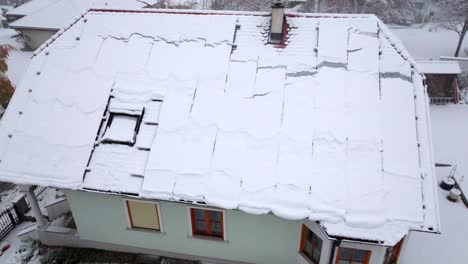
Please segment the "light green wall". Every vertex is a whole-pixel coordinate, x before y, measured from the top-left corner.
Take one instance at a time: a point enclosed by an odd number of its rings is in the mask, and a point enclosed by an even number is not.
[[[257,216],[231,210],[226,211],[226,230],[227,242],[197,239],[190,237],[190,230],[187,209],[187,205],[183,204],[167,202],[160,202],[161,215],[164,233],[159,233],[143,231],[137,231],[129,229],[124,204],[123,197],[105,194],[73,191],[66,192],[81,239],[108,243],[125,245],[171,252],[254,263],[283,264],[296,263],[300,233],[300,222],[283,220],[272,215],[263,215]]]

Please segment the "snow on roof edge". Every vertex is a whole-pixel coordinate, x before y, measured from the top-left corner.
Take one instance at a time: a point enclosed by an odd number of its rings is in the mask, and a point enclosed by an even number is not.
[[[32,57],[36,56],[37,55],[43,50],[51,44],[66,31],[70,28],[85,16],[91,9],[88,9],[88,10],[84,12],[80,15],[74,18],[71,23],[68,24],[68,25],[61,29],[53,35],[45,42],[34,51]]]
[[[427,61],[419,61],[417,62],[422,71],[426,74],[459,74],[462,72],[459,63],[456,61],[438,61],[431,60]],[[443,68],[443,70],[440,69]],[[446,67],[449,66],[451,67]]]
[[[373,15],[378,22],[378,25],[382,33],[402,57],[403,58],[408,61],[413,69],[422,76],[424,81],[426,79],[421,69],[418,65],[417,63],[412,57],[401,41],[396,35],[392,33],[388,26],[380,20],[377,16]]]
[[[435,164],[434,151],[432,128],[431,130],[432,124],[431,117],[429,107],[429,97],[427,94],[427,85],[424,85],[424,89],[423,91],[425,95],[424,98],[425,113],[427,117],[426,123],[428,134],[429,147],[430,151],[429,150],[430,159],[435,166],[431,166],[432,174],[434,180],[434,184],[432,184],[432,193],[435,198],[434,201],[435,211],[435,215],[437,227],[434,233],[441,233],[440,209],[437,189],[438,185],[436,174]],[[420,74],[423,76],[424,78],[424,74]]]

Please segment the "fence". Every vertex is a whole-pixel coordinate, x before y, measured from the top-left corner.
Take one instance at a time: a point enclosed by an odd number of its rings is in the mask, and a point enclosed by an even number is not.
[[[439,105],[444,104],[452,103],[453,101],[453,97],[430,97],[430,103],[433,104]]]
[[[20,200],[16,201],[13,206],[0,212],[0,241],[13,229],[20,223],[24,220],[24,213],[29,210],[29,205],[26,209],[26,211],[22,212],[22,208],[23,208],[20,204]],[[34,190],[34,194],[36,197],[46,189],[46,187],[39,186]]]
[[[41,186],[37,186],[35,190],[34,189],[34,194],[36,197],[43,192],[46,188],[46,187]]]
[[[21,222],[21,220],[18,214],[15,209],[12,207],[5,210],[0,213],[0,240],[1,240],[13,229]]]

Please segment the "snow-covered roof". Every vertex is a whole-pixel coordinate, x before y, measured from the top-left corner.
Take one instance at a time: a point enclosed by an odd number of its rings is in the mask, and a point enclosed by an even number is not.
[[[461,69],[457,61],[419,61],[417,62],[420,68],[422,73],[427,74],[457,74],[457,75],[461,73]]]
[[[427,99],[422,76],[404,48],[375,16],[322,15],[287,13],[288,29],[284,45],[274,46],[267,43],[270,18],[268,13],[206,12],[152,10],[126,12],[90,11],[68,28],[60,31],[38,50],[12,100],[0,128],[0,181],[132,194],[154,199],[196,201],[227,209],[239,209],[252,214],[272,213],[287,219],[307,219],[320,221],[330,235],[372,240],[392,246],[411,229],[437,232],[439,227]],[[134,144],[109,144],[105,137],[116,113],[139,117]],[[128,131],[112,139],[128,140],[129,126],[121,124]]]
[[[32,0],[17,7],[11,10],[7,13],[8,15],[19,16],[26,16],[38,11],[39,10],[46,8],[54,3],[63,0]]]
[[[142,8],[155,3],[155,0],[139,1],[141,0],[32,0],[32,1],[16,8],[9,12],[8,15],[23,15],[26,16],[13,22],[8,25],[12,28],[19,29],[24,28],[50,30],[58,30],[65,27],[77,17],[91,8],[104,8],[127,9],[131,9]]]

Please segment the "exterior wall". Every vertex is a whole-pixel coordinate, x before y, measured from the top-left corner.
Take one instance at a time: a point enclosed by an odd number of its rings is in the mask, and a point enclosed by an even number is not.
[[[52,202],[44,206],[47,212],[49,219],[55,219],[71,211],[70,207],[67,200],[63,198]]]
[[[383,263],[385,256],[386,251],[386,247],[377,245],[361,243],[346,241],[341,242],[341,247],[356,248],[356,249],[367,250],[371,251],[371,255],[370,257],[369,264],[379,264]],[[334,256],[334,261],[335,261],[338,251],[336,248]]]
[[[287,221],[271,215],[256,216],[237,211],[229,210],[225,211],[226,227],[226,241],[218,241],[199,239],[191,237],[187,205],[169,202],[160,202],[161,222],[164,232],[158,232],[135,230],[129,229],[123,197],[88,192],[66,191],[68,199],[79,233],[80,239],[114,244],[131,246],[183,254],[231,260],[250,263],[262,263],[277,264],[295,263],[297,258],[300,236],[301,225],[300,221]]]
[[[225,241],[219,240],[192,238],[189,211],[190,207],[201,207],[179,203],[162,201],[158,201],[162,232],[130,229],[125,203],[126,198],[121,196],[78,191],[65,191],[71,208],[80,239],[77,243],[77,247],[92,247],[104,249],[166,256],[200,260],[221,263],[294,264],[312,264],[299,251],[301,236],[301,229],[303,224],[322,239],[322,250],[319,264],[329,264],[333,241],[323,231],[317,223],[310,221],[295,221],[285,220],[272,215],[253,215],[235,210],[224,210],[225,236]],[[340,246],[368,250],[372,251],[369,264],[382,264],[385,256],[386,248],[382,246],[348,241],[343,241]],[[332,262],[335,263],[337,249],[336,247]],[[82,241],[88,241],[85,246]]]
[[[22,29],[20,30],[25,40],[25,44],[28,48],[32,50],[36,50],[38,48],[51,37],[58,31],[54,30],[38,30],[26,29]]]

